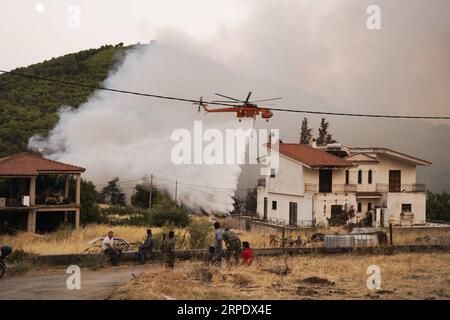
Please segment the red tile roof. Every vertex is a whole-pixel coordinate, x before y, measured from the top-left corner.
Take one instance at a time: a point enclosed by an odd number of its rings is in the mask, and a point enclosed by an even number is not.
[[[16,155],[0,158],[0,176],[37,176],[41,172],[53,172],[57,173],[70,172],[84,172],[85,168],[80,167],[44,158],[40,156],[26,153],[22,153]]]
[[[300,162],[308,166],[315,168],[323,168],[346,167],[350,167],[354,166],[352,163],[343,159],[333,155],[323,150],[317,149],[309,145],[305,144],[292,144],[282,143],[275,146],[274,145],[274,149],[279,148],[278,152],[283,155]]]

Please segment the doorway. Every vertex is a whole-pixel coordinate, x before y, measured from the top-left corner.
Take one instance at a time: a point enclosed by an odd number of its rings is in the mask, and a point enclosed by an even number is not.
[[[399,170],[390,170],[389,173],[389,192],[400,192],[401,190],[401,171]]]
[[[319,173],[319,192],[322,193],[331,193],[332,191],[332,170],[320,170]]]
[[[267,221],[268,215],[268,198],[266,197],[264,197],[264,203],[263,216],[263,220],[266,221]]]

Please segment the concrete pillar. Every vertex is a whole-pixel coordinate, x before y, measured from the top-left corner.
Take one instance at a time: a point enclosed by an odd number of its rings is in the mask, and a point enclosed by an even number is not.
[[[30,209],[28,215],[27,228],[27,232],[34,233],[36,233],[36,210],[34,209]]]
[[[81,176],[82,175],[78,174],[76,176],[76,196],[75,203],[76,205],[80,205],[80,198],[81,182]]]
[[[64,198],[66,201],[69,197],[69,193],[70,179],[70,175],[66,175],[65,178],[65,185],[64,194]],[[64,214],[64,223],[67,224],[68,222],[68,216],[69,212],[67,211],[65,211]]]
[[[30,201],[30,206],[34,206],[35,205],[36,191],[36,177],[30,177],[29,191]]]
[[[64,194],[64,198],[67,199],[69,196],[69,191],[70,179],[70,175],[66,175],[65,184]]]
[[[80,209],[76,209],[75,214],[75,229],[78,230],[80,225]]]

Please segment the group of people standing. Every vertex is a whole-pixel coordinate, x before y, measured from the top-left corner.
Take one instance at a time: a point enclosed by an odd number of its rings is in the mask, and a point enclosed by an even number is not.
[[[215,239],[214,246],[210,248],[208,258],[208,264],[212,262],[220,268],[224,255],[228,262],[232,256],[237,265],[242,258],[242,264],[248,266],[252,264],[254,255],[249,243],[246,241],[242,242],[238,236],[228,228],[222,229],[219,222],[214,223],[215,233]],[[167,269],[173,269],[175,261],[175,246],[174,231],[169,231],[167,238],[164,233],[160,250]],[[102,250],[109,258],[109,262],[114,266],[118,265],[122,251],[114,242],[114,235],[113,231],[109,231],[108,236],[103,239],[102,244]],[[154,241],[151,229],[148,229],[145,242],[139,248],[137,255],[140,263],[145,264],[146,256],[152,254],[154,247]],[[225,256],[223,249],[224,245],[226,249]]]
[[[228,228],[222,229],[219,222],[214,223],[215,233],[214,256],[214,261],[217,266],[220,266],[222,262],[222,257],[224,256],[223,247],[225,243],[226,251],[225,256],[228,262],[232,256],[238,265],[241,257],[242,259],[242,264],[248,266],[252,264],[253,260],[253,251],[250,247],[249,242],[245,241],[241,243],[241,241],[237,234],[232,231]],[[210,247],[210,254],[212,255],[213,251]]]

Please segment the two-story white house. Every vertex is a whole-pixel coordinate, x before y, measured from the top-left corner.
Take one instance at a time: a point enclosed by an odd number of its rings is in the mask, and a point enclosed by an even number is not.
[[[258,181],[258,193],[257,212],[259,217],[263,219],[294,226],[328,225],[346,213],[352,217],[348,222],[382,226],[392,223],[398,225],[424,224],[426,220],[426,186],[416,183],[416,166],[431,166],[430,162],[386,148],[351,148],[335,144],[324,147],[317,147],[314,140],[310,145],[300,144],[279,143],[268,149],[268,153],[277,152],[279,156],[279,168],[277,172]]]

